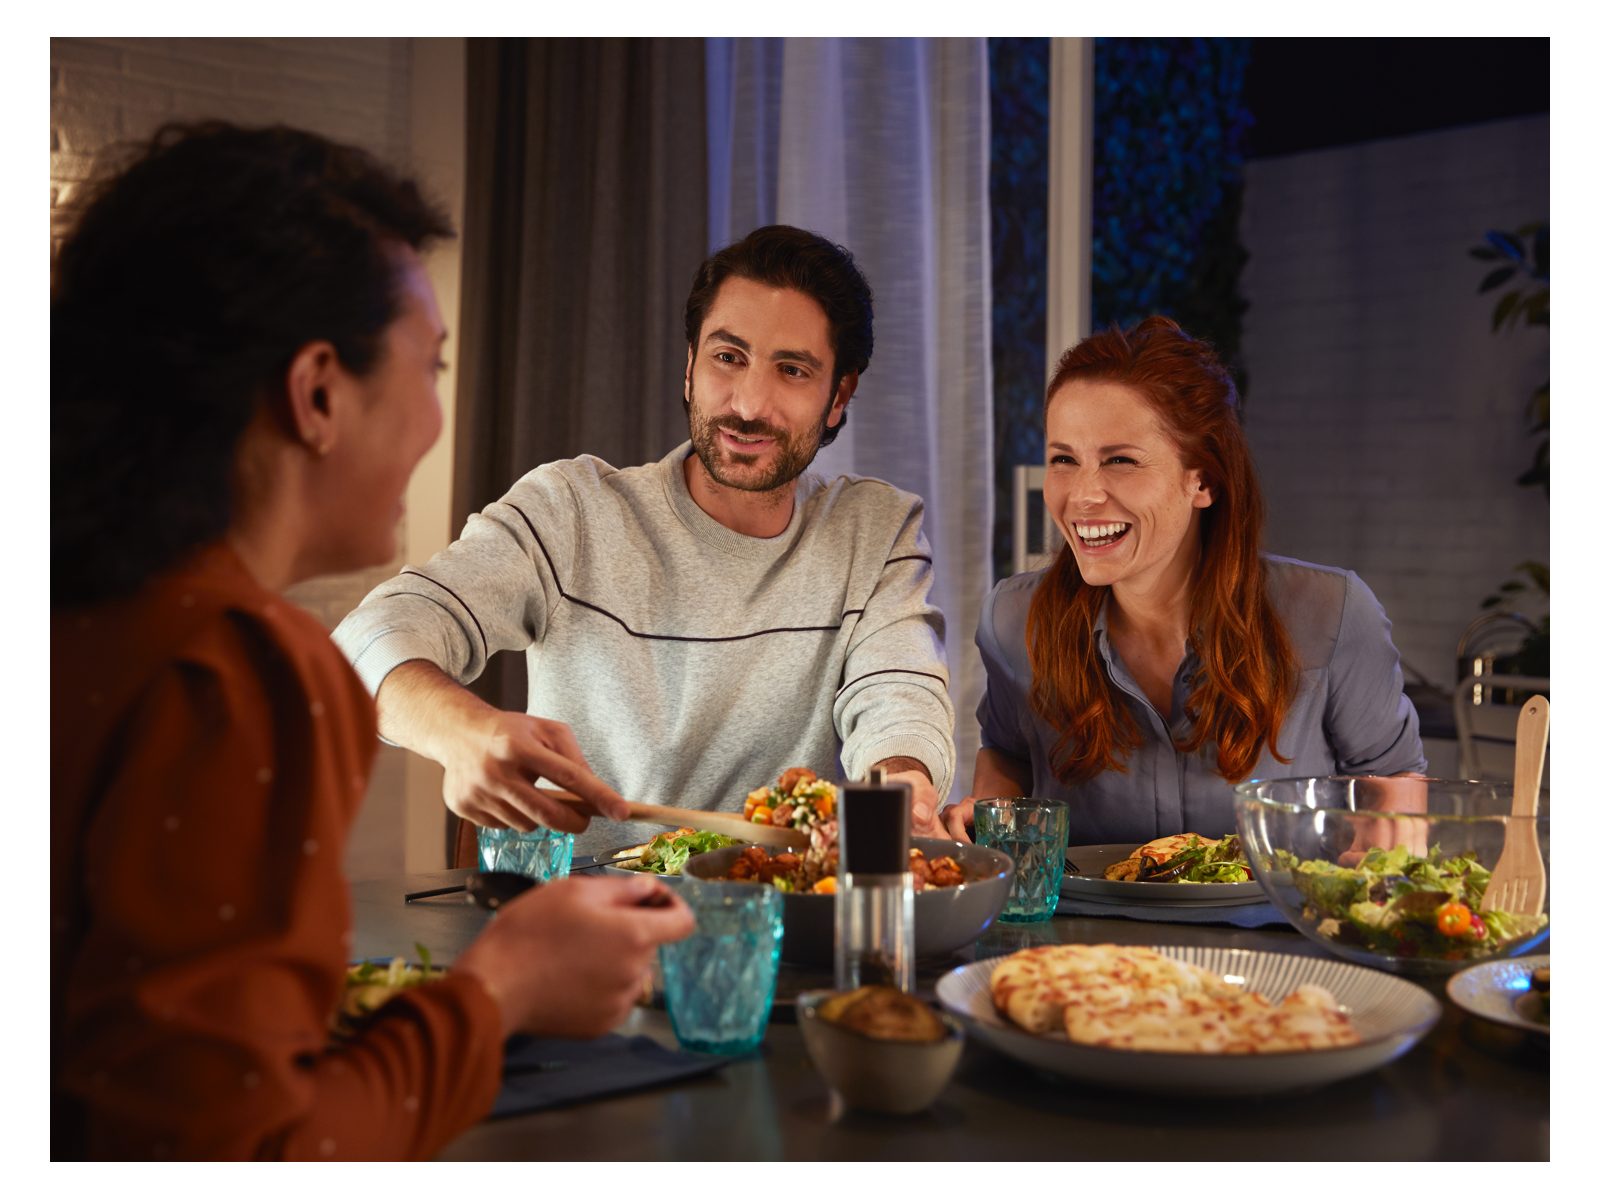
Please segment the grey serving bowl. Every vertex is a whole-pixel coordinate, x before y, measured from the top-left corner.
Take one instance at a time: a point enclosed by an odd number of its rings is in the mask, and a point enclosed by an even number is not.
[[[1014,866],[1010,856],[990,848],[940,839],[913,838],[910,843],[932,859],[949,854],[964,867],[968,882],[957,887],[926,890],[917,894],[914,904],[915,944],[918,958],[942,957],[973,942],[995,920],[1009,896]],[[833,965],[835,897],[828,895],[786,893],[784,897],[783,961],[826,968]],[[700,879],[723,878],[746,847],[732,846],[694,856],[685,864],[684,875]]]

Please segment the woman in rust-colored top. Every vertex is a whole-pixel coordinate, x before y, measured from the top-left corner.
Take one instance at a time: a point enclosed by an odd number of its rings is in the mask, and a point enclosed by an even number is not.
[[[693,921],[679,902],[641,909],[661,888],[656,881],[568,881],[538,889],[508,906],[442,979],[395,998],[348,1044],[328,1042],[350,948],[350,909],[340,863],[375,751],[375,712],[363,687],[316,621],[276,593],[301,578],[388,561],[407,477],[441,427],[434,382],[444,330],[416,250],[449,227],[413,188],[364,154],[301,132],[211,126],[164,131],[131,167],[102,186],[58,257],[52,297],[52,1151],[54,1157],[412,1157],[429,1155],[488,1110],[499,1085],[501,1042],[513,1030],[594,1037],[624,1016],[658,943],[686,934]],[[570,781],[596,811],[615,811],[621,799],[574,763]]]

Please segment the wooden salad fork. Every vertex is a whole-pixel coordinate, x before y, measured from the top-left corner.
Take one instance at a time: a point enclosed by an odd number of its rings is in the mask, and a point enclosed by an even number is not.
[[[1546,872],[1537,841],[1536,818],[1546,754],[1550,713],[1548,699],[1537,695],[1527,701],[1520,712],[1517,725],[1511,818],[1522,818],[1508,821],[1504,845],[1483,897],[1482,908],[1517,914],[1537,915],[1542,911],[1546,892]]]

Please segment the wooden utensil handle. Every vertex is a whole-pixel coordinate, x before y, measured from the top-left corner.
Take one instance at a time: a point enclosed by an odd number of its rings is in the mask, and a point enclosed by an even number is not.
[[[809,835],[793,829],[752,823],[735,814],[629,801],[629,819],[664,824],[685,826],[735,837],[745,841],[787,849],[801,850],[809,846]],[[541,788],[549,795],[569,803],[581,802],[579,797],[569,792],[557,789]]]
[[[1516,733],[1512,817],[1530,817],[1536,815],[1545,762],[1550,712],[1548,699],[1535,695],[1525,703],[1519,714]]]

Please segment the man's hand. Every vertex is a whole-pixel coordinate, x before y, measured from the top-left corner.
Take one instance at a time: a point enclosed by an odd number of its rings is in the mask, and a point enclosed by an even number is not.
[[[894,757],[874,764],[874,769],[883,770],[886,781],[905,782],[911,786],[911,835],[921,837],[941,837],[938,819],[940,799],[933,786],[930,772],[920,761],[907,757]]]
[[[542,885],[503,906],[474,943],[451,965],[452,972],[477,976],[501,1008],[503,1036],[517,1031],[556,1037],[593,1038],[618,1026],[646,988],[658,946],[687,937],[694,929],[693,914],[671,889],[653,876],[631,879],[571,878]]]
[[[443,796],[448,809],[481,826],[529,831],[537,825],[574,833],[585,830],[591,815],[627,820],[628,806],[621,796],[592,773],[567,724],[526,715],[496,711],[473,735],[447,746],[440,761],[445,769]],[[556,799],[534,786],[540,776],[583,798],[581,806]]]
[[[444,800],[451,811],[480,826],[528,831],[538,824],[566,832],[582,832],[593,814],[626,820],[626,801],[592,772],[567,724],[500,710],[481,700],[427,661],[412,659],[394,668],[385,678],[376,697],[381,732],[392,741],[438,762],[445,768]],[[560,801],[534,787],[540,776],[582,798],[581,805]]]

